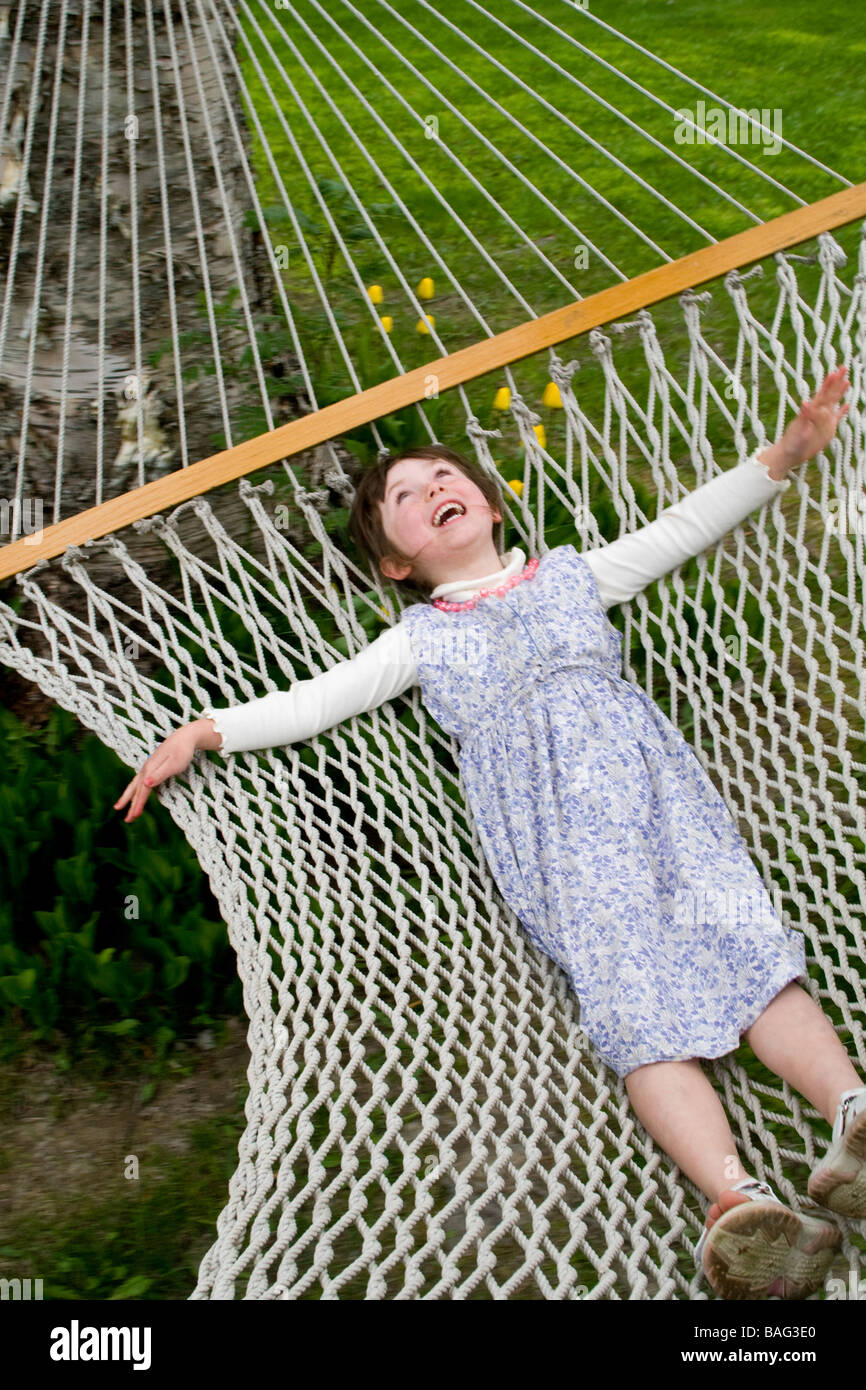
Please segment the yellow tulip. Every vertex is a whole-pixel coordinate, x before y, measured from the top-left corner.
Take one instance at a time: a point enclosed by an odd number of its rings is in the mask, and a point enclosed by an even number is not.
[[[381,317],[380,320],[384,329],[387,333],[391,333],[393,326],[393,320],[391,316],[386,315]]]
[[[382,287],[377,284],[368,287],[367,293],[374,304],[380,304],[383,300],[383,294]]]
[[[544,424],[540,424],[533,427],[538,440],[539,444],[542,449],[546,449],[546,434]]]
[[[558,386],[551,380],[547,385],[544,392],[542,400],[542,404],[547,407],[562,408],[563,404]]]
[[[430,299],[434,297],[434,284],[433,279],[429,277],[425,277],[419,282],[416,292],[419,299]]]
[[[435,317],[432,315],[425,315],[426,322],[419,319],[417,323],[417,332],[424,334],[428,334],[430,330],[427,325],[435,326]]]
[[[508,485],[515,493],[518,497],[522,497],[524,486],[523,480],[519,479],[512,479],[514,480],[509,480]]]
[[[510,389],[507,387],[502,387],[496,393],[493,405],[494,409],[503,411],[509,409],[510,403]]]

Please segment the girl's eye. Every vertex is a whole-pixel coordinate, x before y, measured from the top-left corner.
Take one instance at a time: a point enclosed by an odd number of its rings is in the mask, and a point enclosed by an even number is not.
[[[447,474],[449,470],[447,467],[440,467],[436,473],[436,477],[440,476],[443,472]],[[397,496],[395,500],[396,503],[399,503],[402,497],[406,495],[405,491],[401,491]]]

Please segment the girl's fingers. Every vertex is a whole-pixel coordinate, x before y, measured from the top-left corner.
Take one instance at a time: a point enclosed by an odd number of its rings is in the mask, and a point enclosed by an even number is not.
[[[129,785],[116,803],[114,809],[121,809],[129,802],[128,812],[125,818],[127,822],[138,814],[150,790],[146,783],[145,778],[150,775],[143,769]]]
[[[163,755],[148,761],[129,785],[119,800],[115,804],[115,809],[121,809],[130,800],[128,812],[125,818],[126,823],[133,820],[140,814],[152,790],[173,774],[174,760],[168,755]]]
[[[847,368],[843,366],[828,374],[813,398],[813,404],[827,404],[840,400],[851,384],[847,379]]]
[[[129,784],[115,804],[115,809],[121,809],[131,795],[133,790],[136,787],[137,777]]]
[[[130,801],[127,821],[139,814],[150,790],[168,775],[167,764],[171,763],[164,749],[159,749],[145,763],[127,787],[114,805],[114,809],[121,809]]]
[[[137,792],[130,807],[126,820],[128,821],[136,818],[141,812],[150,793],[150,788],[142,783]]]

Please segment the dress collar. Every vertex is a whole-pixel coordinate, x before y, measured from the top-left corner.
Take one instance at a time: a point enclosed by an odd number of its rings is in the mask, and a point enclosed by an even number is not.
[[[471,580],[456,580],[443,583],[432,590],[429,599],[445,598],[453,602],[461,602],[477,593],[483,587],[487,588],[497,586],[520,572],[526,564],[525,553],[518,547],[514,547],[509,553],[509,557],[502,568],[490,574]]]

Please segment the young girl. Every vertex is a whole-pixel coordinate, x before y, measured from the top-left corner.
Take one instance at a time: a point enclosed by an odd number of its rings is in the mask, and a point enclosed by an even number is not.
[[[745,1038],[757,1056],[809,1100],[834,1128],[830,1151],[809,1179],[812,1200],[846,1217],[866,1218],[866,1089],[825,1015],[798,982],[808,978],[802,936],[783,926],[724,802],[681,734],[646,693],[621,677],[621,636],[605,612],[711,544],[782,489],[790,469],[826,447],[847,407],[838,405],[848,386],[845,367],[831,373],[776,444],[711,480],[637,532],[589,552],[562,545],[529,562],[519,548],[500,556],[502,501],[494,480],[458,454],[438,444],[387,458],[368,471],[357,486],[350,525],[354,541],[394,584],[426,597],[356,657],[312,679],[231,709],[209,710],[161,743],[115,805],[136,819],[153,787],[186,769],[197,747],[228,754],[306,739],[419,683],[424,704],[439,725],[458,739],[460,771],[486,859],[499,888],[535,944],[565,970],[580,1000],[580,1027],[624,1083],[640,1122],[712,1204],[695,1256],[713,1288],[725,1298],[804,1297],[819,1288],[842,1237],[834,1222],[792,1211],[741,1166],[724,1110],[699,1060],[725,1056]]]

